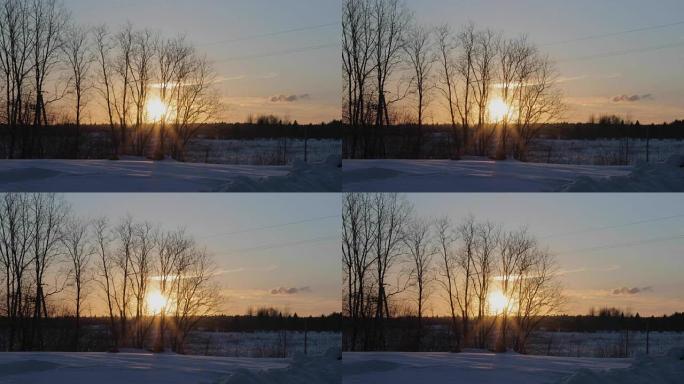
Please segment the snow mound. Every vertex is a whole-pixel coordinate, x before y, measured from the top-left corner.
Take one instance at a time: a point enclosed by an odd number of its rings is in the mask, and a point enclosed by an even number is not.
[[[642,162],[636,165],[631,173],[626,176],[618,176],[603,178],[594,178],[586,176],[582,176],[578,178],[573,182],[566,185],[560,190],[563,192],[679,192],[684,191],[684,155],[673,155],[665,163],[653,164]]]
[[[635,358],[635,362],[631,367],[624,369],[616,369],[604,371],[593,371],[586,369],[581,370],[569,377],[559,381],[559,384],[639,384],[643,383],[656,384],[661,384],[680,383],[684,375],[684,348],[674,348],[664,356],[655,357],[643,354],[638,354]]]
[[[340,350],[332,348],[328,350],[323,356],[315,357],[308,357],[301,353],[297,353],[293,358],[290,366],[280,369],[271,369],[258,371],[254,371],[245,369],[240,369],[226,378],[217,381],[216,384],[334,384],[341,383],[341,371]]]
[[[12,362],[10,363],[0,364],[0,377],[11,375],[24,374],[36,372],[48,371],[54,369],[61,367],[61,365],[53,362],[47,361],[28,359],[30,360]]]
[[[242,176],[236,178],[229,183],[220,187],[216,192],[334,192],[341,191],[342,186],[341,183],[342,174],[341,165],[341,156],[337,155],[331,155],[323,163],[315,164],[309,164],[297,159],[293,164],[289,173],[283,176],[273,176],[261,178],[254,178]]]
[[[378,360],[373,359],[373,360],[362,361],[348,364],[345,364],[344,371],[344,375],[359,375],[367,373],[376,372],[385,372],[395,370],[399,368],[404,367],[401,364],[394,362]]]
[[[12,169],[5,171],[0,171],[0,183],[17,182],[36,179],[40,180],[49,178],[61,175],[63,173],[56,170],[45,169],[41,168],[33,167],[26,167],[28,168]]]

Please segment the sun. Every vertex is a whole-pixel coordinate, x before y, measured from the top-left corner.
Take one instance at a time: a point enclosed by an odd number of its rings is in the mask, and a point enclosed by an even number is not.
[[[162,120],[168,113],[169,109],[168,105],[158,98],[155,98],[148,101],[145,108],[146,112],[146,117],[149,122],[158,122]]]
[[[148,294],[146,299],[147,309],[150,314],[155,315],[160,314],[161,312],[166,306],[168,302],[168,299],[158,291],[153,291]]]
[[[503,99],[499,98],[495,98],[489,102],[488,109],[488,113],[493,122],[498,123],[502,121],[511,114],[511,109],[509,105],[505,103]]]
[[[489,308],[491,312],[495,314],[499,314],[503,313],[505,309],[510,305],[510,299],[503,294],[503,292],[497,290],[493,292],[489,293],[488,298]]]

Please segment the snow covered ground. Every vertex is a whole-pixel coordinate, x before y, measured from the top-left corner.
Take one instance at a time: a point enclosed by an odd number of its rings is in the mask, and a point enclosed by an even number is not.
[[[318,164],[304,164],[300,162],[292,166],[225,165],[219,164],[183,163],[172,161],[157,162],[138,159],[124,159],[116,161],[102,160],[0,160],[0,191],[45,192],[176,192],[249,191],[318,192],[339,191],[341,172],[338,167],[339,160],[333,157],[330,161]]]
[[[304,353],[306,344],[306,351],[309,356],[323,356],[329,349],[341,350],[341,332],[308,332],[305,337],[305,333],[292,331],[284,332],[216,332],[197,331],[190,334],[186,349],[187,353],[195,355],[203,355],[237,357],[279,357],[284,355],[292,357],[299,353]]]
[[[224,140],[197,139],[191,142],[188,147],[186,156],[188,161],[195,162],[206,162],[220,164],[251,165],[276,165],[283,164],[283,156],[287,164],[291,164],[297,160],[304,160],[305,146],[304,140],[296,139],[286,139]],[[341,154],[342,146],[342,140],[310,139],[306,145],[307,158],[311,162],[324,162],[328,156]]]
[[[344,160],[343,165],[343,183],[345,191],[391,192],[549,192],[554,191],[577,192],[651,192],[684,191],[684,169],[679,158],[675,156],[666,163],[652,164],[641,164],[634,167],[622,166],[571,165],[555,164],[526,163],[515,161],[495,161],[479,159],[468,159],[459,161],[443,160]]]
[[[667,139],[651,141],[632,139],[628,142],[622,139],[571,140],[541,139],[533,143],[528,154],[528,159],[532,162],[563,164],[608,165],[624,164],[628,163],[634,165],[646,161],[648,151],[648,159],[654,163],[667,161],[672,155],[684,154],[684,141]]]
[[[653,355],[664,355],[674,348],[684,348],[684,332],[650,332],[648,335],[644,332],[631,331],[627,334],[623,332],[548,332],[540,331],[532,334],[527,346],[528,353],[534,355],[564,356],[573,357],[621,357],[627,355],[631,357],[646,353],[647,341],[649,353]],[[625,348],[628,342],[629,348]]]
[[[160,384],[197,384],[201,383],[244,384],[276,383],[285,384],[331,384],[340,382],[340,362],[337,358],[339,353],[332,351],[326,355],[318,357],[309,357],[298,355],[291,359],[261,359],[185,356],[169,354],[131,353],[0,353],[0,383],[64,384],[69,383],[86,383],[109,384],[129,383]]]
[[[501,383],[520,384],[563,383],[567,384],[622,383],[649,383],[653,384],[678,383],[684,375],[684,354],[675,351],[669,356],[656,357],[640,356],[634,359],[613,359],[554,357],[545,357],[513,354],[498,354],[479,352],[466,352],[457,354],[445,353],[343,353],[344,384],[390,383],[394,384],[423,383],[496,384]]]

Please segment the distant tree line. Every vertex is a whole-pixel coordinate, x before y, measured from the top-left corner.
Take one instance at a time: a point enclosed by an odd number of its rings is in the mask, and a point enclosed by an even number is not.
[[[273,125],[259,125],[255,123],[207,123],[198,126],[194,135],[194,139],[231,140],[287,139],[292,140],[341,140],[342,134],[342,127],[340,122],[333,122],[314,124],[298,124],[296,121]],[[41,136],[43,140],[41,158],[76,159],[104,159],[112,157],[109,137],[110,127],[105,124],[81,124],[78,129],[72,124],[55,124],[43,128]],[[74,152],[74,143],[78,137],[81,143],[87,143],[87,145],[81,145],[78,153]],[[0,158],[8,158],[7,148],[0,145]],[[8,133],[7,126],[0,123],[0,137]],[[192,144],[185,149],[185,158],[192,150]]]
[[[380,158],[392,156],[387,147],[387,127],[410,124],[415,126],[411,152],[417,157],[424,153],[424,128],[431,112],[449,116],[449,145],[451,158],[457,159],[464,155],[492,156],[501,159],[511,156],[524,160],[529,145],[538,135],[541,124],[559,119],[564,109],[557,83],[558,76],[554,63],[524,36],[508,38],[490,29],[479,29],[471,23],[456,31],[448,24],[437,27],[418,25],[412,13],[401,0],[345,0],[343,7],[342,28],[343,32],[342,51],[344,89],[343,120],[346,125],[344,155],[350,158]]]
[[[538,139],[561,140],[617,140],[621,142],[622,154],[615,154],[623,158],[622,163],[627,163],[627,151],[638,147],[650,147],[650,140],[684,140],[684,120],[676,120],[669,123],[647,124],[613,115],[606,115],[592,118],[587,122],[581,123],[558,122],[539,125]],[[451,128],[449,124],[437,124],[423,126],[420,133],[423,137],[423,150],[420,154],[415,152],[414,139],[419,134],[416,124],[396,124],[381,131],[384,138],[387,157],[394,158],[415,158],[448,159],[452,156],[451,141]],[[543,145],[540,141],[536,140],[527,151],[531,152]]]
[[[592,309],[585,315],[566,315],[550,316],[544,319],[542,326],[549,331],[578,332],[621,331],[627,329],[631,331],[674,332],[684,332],[684,313],[674,313],[670,315],[654,316],[642,316],[638,313],[634,313],[614,308],[604,307],[606,308]]]
[[[182,36],[166,38],[154,31],[136,29],[129,23],[111,32],[106,26],[88,27],[76,24],[68,11],[59,0],[0,0],[0,103],[3,107],[0,111],[0,144],[5,158],[39,158],[45,156],[50,137],[45,135],[46,127],[58,124],[71,126],[71,152],[75,158],[89,145],[88,137],[80,132],[84,116],[93,110],[93,104],[100,104],[108,129],[105,137],[110,157],[114,158],[128,154],[158,158],[171,156],[182,161],[186,147],[201,125],[214,117],[219,103],[215,90],[216,76],[207,59],[196,51],[195,47]]]
[[[655,140],[664,139],[669,139],[684,140],[684,120],[676,120],[668,123],[666,122],[658,124],[653,123],[649,124],[643,124],[639,121],[630,120],[614,115],[605,115],[597,118],[595,116],[585,123],[561,123],[549,124],[543,127],[540,136],[546,138],[562,139],[585,140],[608,139],[637,139],[644,140],[651,139]]]
[[[630,347],[629,340],[635,338],[634,332],[654,334],[660,332],[684,332],[684,314],[680,313],[658,316],[642,316],[616,309],[606,308],[585,315],[552,315],[543,317],[536,332],[532,334],[530,343],[535,345],[537,353],[547,349],[547,343],[553,343],[553,334],[542,334],[538,332],[572,332],[588,334],[586,341],[590,342],[592,333],[609,332],[621,335],[616,344],[619,348],[614,353],[613,357],[629,357]],[[444,352],[453,351],[451,320],[448,316],[436,317],[430,316],[423,319],[424,324],[423,347],[425,351]],[[386,349],[394,351],[415,351],[415,340],[412,331],[415,326],[415,317],[408,315],[402,315],[386,320],[387,345]],[[346,342],[349,332],[349,323],[345,323],[344,334]],[[651,340],[653,350],[659,346],[655,341]],[[640,338],[648,344],[648,336]]]
[[[172,350],[182,353],[185,340],[202,316],[214,313],[220,297],[213,281],[212,261],[207,252],[184,230],[167,231],[152,223],[136,221],[129,215],[114,224],[104,217],[91,220],[78,217],[62,197],[52,194],[1,194],[0,200],[0,292],[3,298],[0,308],[2,323],[0,345],[7,351],[43,350],[48,345],[55,346],[53,337],[69,335],[68,343],[60,344],[58,348],[78,351],[84,347],[82,318],[86,307],[99,306],[108,314],[104,336],[109,350],[115,351],[122,347],[147,347],[161,352],[169,344]],[[156,293],[157,303],[148,299]]]
[[[271,314],[262,314],[256,313],[251,315],[233,316],[222,315],[205,317],[199,323],[197,328],[201,329],[222,332],[246,332],[269,331],[280,331],[284,330],[293,331],[326,332],[340,332],[342,320],[341,314],[334,314],[318,316],[299,316],[296,314],[283,313],[277,310]]]
[[[529,336],[538,328],[543,317],[559,312],[564,301],[554,258],[525,228],[510,231],[493,222],[481,222],[470,216],[454,223],[449,217],[424,219],[415,214],[410,203],[397,194],[345,194],[343,206],[343,231],[342,238],[344,289],[343,313],[345,317],[343,347],[348,350],[383,350],[394,344],[391,339],[397,335],[391,328],[396,318],[410,319],[402,323],[401,337],[411,339],[411,349],[420,351],[430,333],[424,320],[430,303],[447,308],[450,315],[448,344],[453,352],[469,347],[486,348],[504,352],[508,347],[524,354]]]
[[[318,139],[341,140],[342,136],[342,125],[340,121],[336,121],[314,124],[301,124],[296,121],[287,121],[277,120],[277,123],[261,123],[257,121],[242,123],[213,123],[204,125],[198,132],[198,136],[226,140],[243,140],[266,139],[281,138],[298,139],[302,140],[307,139]]]

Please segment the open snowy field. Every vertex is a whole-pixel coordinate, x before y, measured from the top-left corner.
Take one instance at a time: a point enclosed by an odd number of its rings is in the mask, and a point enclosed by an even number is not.
[[[575,357],[621,357],[626,355],[633,356],[646,353],[648,344],[648,352],[653,355],[664,355],[673,348],[684,348],[684,332],[649,332],[647,341],[647,333],[632,331],[628,333],[622,332],[595,332],[591,333],[569,332],[534,332],[528,344],[528,353],[534,355],[564,356]]]
[[[528,157],[531,162],[562,164],[604,165],[629,164],[635,165],[641,162],[645,162],[648,156],[649,161],[655,163],[667,161],[671,156],[684,154],[684,140],[647,140],[631,139],[628,143],[625,139],[571,140],[539,139],[531,146]]]
[[[219,140],[198,139],[192,141],[187,148],[187,160],[193,162],[205,162],[217,164],[248,165],[272,165],[291,164],[298,160],[303,161],[305,156],[305,140],[296,139]],[[307,157],[309,162],[323,162],[329,155],[340,155],[342,148],[341,140],[310,139],[306,144]]]
[[[291,166],[270,166],[185,163],[166,161],[157,162],[139,159],[124,159],[116,161],[103,160],[0,160],[0,191],[45,192],[201,192],[224,191],[247,192],[256,191],[291,192],[320,192],[337,191],[341,188],[340,179],[339,161],[332,157],[325,162],[316,164],[306,164],[298,162]]]
[[[655,358],[646,356],[630,359],[547,357],[513,354],[497,354],[480,352],[448,353],[343,353],[343,383],[350,384],[385,383],[399,384],[422,383],[497,384],[501,383],[520,384],[562,383],[569,384],[614,384],[649,383],[653,384],[678,383],[684,375],[684,350],[677,350],[670,355]]]
[[[341,333],[333,332],[307,332],[309,333],[290,331],[284,332],[204,332],[198,331],[190,334],[186,352],[195,355],[202,355],[236,357],[278,357],[283,356],[292,357],[299,353],[306,353],[310,356],[322,356],[330,349],[341,350]]]
[[[340,382],[340,363],[335,352],[318,357],[307,357],[299,355],[291,359],[262,359],[185,356],[170,354],[129,353],[3,353],[0,356],[0,383],[64,384],[69,383],[83,383],[112,384],[126,383],[163,384],[198,384],[202,383],[241,384],[276,383],[327,384]]]
[[[570,165],[556,164],[526,163],[515,161],[497,161],[478,159],[472,159],[456,161],[446,160],[344,160],[343,165],[343,183],[345,191],[388,192],[546,192],[556,191],[577,192],[651,192],[684,191],[684,170],[681,166],[681,159],[674,158],[668,162],[656,164],[641,164],[633,167],[623,166]]]

